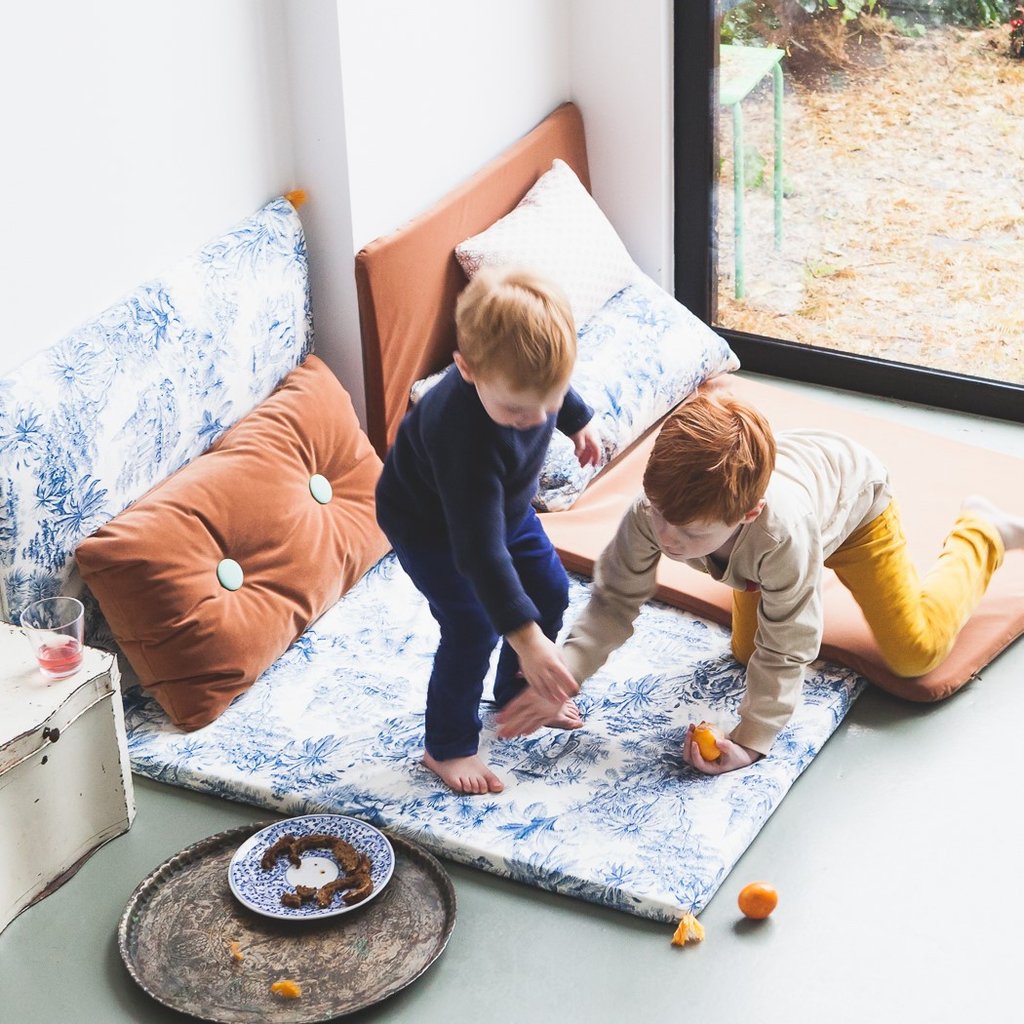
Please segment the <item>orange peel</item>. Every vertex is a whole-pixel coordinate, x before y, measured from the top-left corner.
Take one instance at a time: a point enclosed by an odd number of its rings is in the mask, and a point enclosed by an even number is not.
[[[683,946],[688,942],[701,942],[705,936],[705,931],[703,927],[698,921],[694,914],[688,912],[682,916],[674,933],[671,940],[672,944],[678,946]]]

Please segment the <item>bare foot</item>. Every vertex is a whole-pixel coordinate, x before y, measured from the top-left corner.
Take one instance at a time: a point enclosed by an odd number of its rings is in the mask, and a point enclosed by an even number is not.
[[[577,705],[571,698],[563,703],[554,716],[543,723],[547,728],[574,729],[581,728],[584,724]]]
[[[498,724],[497,737],[504,739],[528,735],[543,727],[574,729],[582,727],[583,721],[577,706],[571,698],[560,703],[548,700],[527,686],[523,691],[500,710],[497,717]]]
[[[963,503],[963,508],[986,520],[993,525],[1002,538],[1006,550],[1011,550],[1024,548],[1024,517],[1013,516],[996,506],[985,497],[978,495],[973,495],[966,498]]]
[[[440,761],[435,759],[428,753],[424,751],[423,763],[454,792],[470,795],[481,795],[489,792],[498,793],[504,790],[503,783],[486,765],[478,755],[448,759]]]

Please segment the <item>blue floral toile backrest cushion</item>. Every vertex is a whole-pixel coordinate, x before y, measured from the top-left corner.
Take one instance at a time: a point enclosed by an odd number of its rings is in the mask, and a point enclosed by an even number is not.
[[[0,380],[0,604],[5,620],[16,622],[24,605],[40,597],[82,593],[72,557],[78,543],[171,473],[206,450],[219,435],[259,403],[311,351],[313,338],[305,239],[293,205],[281,197],[162,276],[140,286],[127,297]],[[90,635],[98,624],[98,610],[86,595]]]

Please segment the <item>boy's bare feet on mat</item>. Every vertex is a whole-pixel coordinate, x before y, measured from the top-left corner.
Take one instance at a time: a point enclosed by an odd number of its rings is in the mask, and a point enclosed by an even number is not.
[[[502,781],[491,771],[478,755],[448,759],[441,761],[435,759],[429,753],[424,752],[423,763],[454,792],[470,795],[478,795],[501,792],[504,788]]]
[[[1024,517],[1014,516],[999,508],[986,498],[979,495],[973,495],[966,498],[963,503],[964,509],[991,523],[1000,535],[1007,550],[1024,548]]]

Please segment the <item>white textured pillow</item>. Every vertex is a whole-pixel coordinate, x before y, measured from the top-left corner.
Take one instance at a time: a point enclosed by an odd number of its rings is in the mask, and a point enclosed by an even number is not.
[[[463,241],[455,249],[457,259],[468,278],[472,278],[481,268],[514,265],[529,267],[559,284],[568,296],[578,330],[613,295],[635,280],[641,273],[610,223],[567,163],[557,158],[550,169],[542,175],[514,210],[482,232]]]

